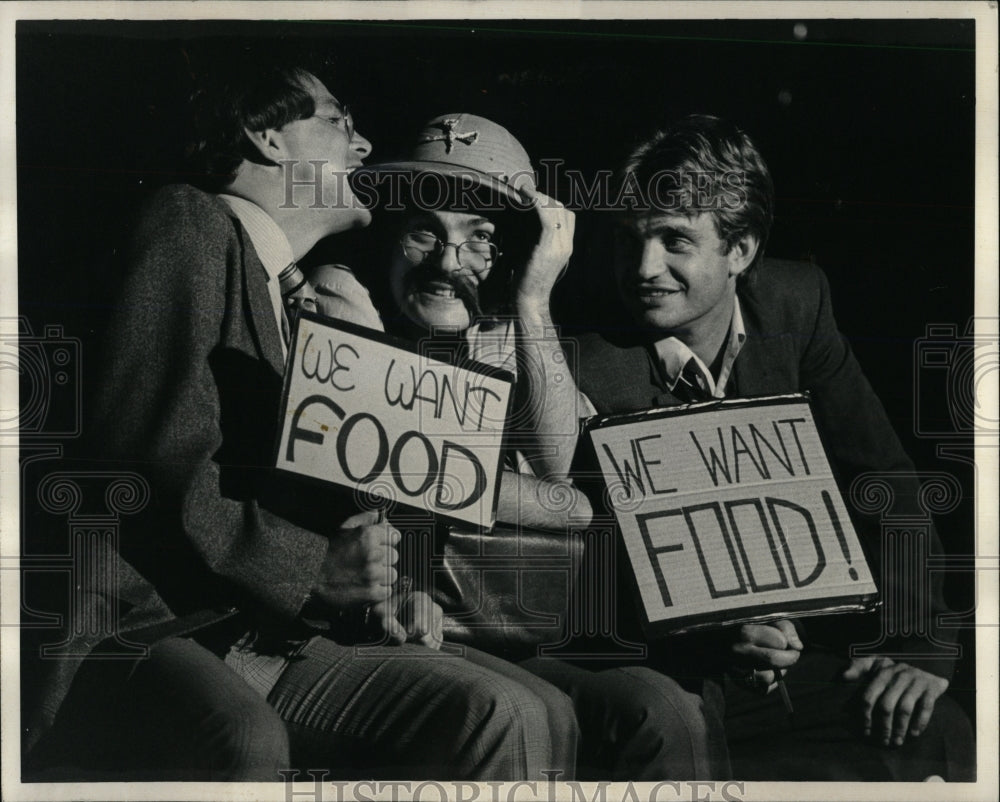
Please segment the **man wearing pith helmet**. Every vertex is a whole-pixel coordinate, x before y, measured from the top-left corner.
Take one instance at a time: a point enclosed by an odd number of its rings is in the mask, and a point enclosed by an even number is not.
[[[423,128],[407,160],[374,166],[367,176],[363,170],[355,179],[360,195],[370,186],[379,213],[377,226],[388,271],[380,306],[387,330],[414,340],[431,333],[462,338],[468,357],[519,373],[546,391],[531,397],[521,394],[522,428],[552,432],[568,418],[576,417],[576,391],[561,392],[570,377],[549,309],[549,297],[573,250],[574,215],[555,200],[538,192],[530,158],[516,138],[500,125],[479,116],[455,113],[436,116]],[[523,447],[537,474],[545,475],[552,469],[545,444],[526,442]]]
[[[527,435],[516,439],[519,454],[510,457],[502,478],[497,518],[500,522],[567,531],[571,522],[586,523],[591,514],[588,501],[570,485],[560,487],[573,502],[556,510],[543,503],[563,449],[575,439],[579,402],[549,310],[549,298],[572,253],[574,214],[537,189],[529,156],[511,132],[486,118],[458,113],[437,116],[423,127],[408,159],[358,171],[357,192],[375,198],[375,220],[388,270],[380,295],[380,309],[387,331],[412,339],[456,343],[461,355],[515,372],[519,402],[508,425]],[[722,733],[710,729],[701,711],[701,699],[662,674],[640,667],[588,671],[551,658],[531,657],[519,665],[571,692],[581,730],[577,778],[582,779],[705,779],[725,775],[727,768],[716,761]],[[321,286],[326,272],[322,267],[311,276]]]

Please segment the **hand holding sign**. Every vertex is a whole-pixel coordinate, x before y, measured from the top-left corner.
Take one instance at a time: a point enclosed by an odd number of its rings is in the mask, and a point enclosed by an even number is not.
[[[737,630],[736,638],[731,648],[739,665],[761,670],[755,672],[756,677],[769,693],[776,686],[778,679],[786,670],[798,661],[803,645],[792,622],[787,619],[782,619],[766,624],[745,624]]]
[[[332,611],[367,603],[377,604],[389,600],[397,574],[393,566],[398,560],[397,546],[401,537],[400,532],[387,523],[381,522],[381,511],[373,510],[360,513],[347,519],[336,534],[331,537],[329,547],[318,577],[311,591],[312,596]]]

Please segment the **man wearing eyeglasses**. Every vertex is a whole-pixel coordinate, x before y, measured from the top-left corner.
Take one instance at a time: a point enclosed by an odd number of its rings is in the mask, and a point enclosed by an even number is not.
[[[536,476],[546,476],[565,467],[553,461],[576,436],[575,423],[567,430],[566,421],[576,421],[578,398],[549,309],[552,288],[565,269],[572,251],[575,216],[554,199],[537,192],[529,154],[503,126],[472,114],[443,114],[426,123],[408,160],[365,167],[354,176],[360,194],[379,208],[379,230],[383,247],[379,262],[388,266],[387,274],[372,273],[386,330],[417,341],[428,336],[461,340],[464,356],[519,374],[517,406],[522,436],[518,441]],[[321,309],[329,315],[335,310],[318,289],[337,277],[327,266],[317,267],[309,276],[320,293]]]
[[[445,114],[424,125],[408,160],[364,168],[355,175],[359,192],[375,203],[386,275],[372,271],[383,319],[386,330],[434,351],[452,348],[458,361],[467,358],[510,371],[517,377],[514,408],[508,420],[508,443],[515,443],[501,477],[497,513],[499,523],[565,532],[590,520],[591,504],[570,483],[548,479],[568,441],[575,441],[578,397],[549,310],[549,298],[572,253],[574,214],[536,189],[529,155],[508,130],[489,120],[472,114]],[[642,668],[615,668],[591,672],[552,658],[535,656],[513,665],[469,648],[467,658],[522,679],[526,670],[557,687],[571,686],[573,703],[581,731],[576,770],[579,780],[705,780],[719,777],[718,746],[722,733],[711,731],[701,709],[701,700],[664,675]],[[329,266],[320,266],[309,274],[317,288],[332,277]],[[328,298],[318,296],[319,311],[329,314]],[[473,537],[478,531],[452,527],[451,532]]]
[[[255,53],[206,84],[198,99],[198,164],[208,192],[185,184],[163,188],[149,201],[132,238],[120,301],[113,310],[107,358],[91,433],[102,465],[136,472],[149,487],[149,505],[122,527],[117,586],[122,634],[154,624],[153,646],[181,643],[152,667],[140,659],[122,691],[69,739],[98,744],[87,757],[111,766],[125,754],[147,778],[277,780],[283,766],[331,771],[334,778],[538,780],[553,761],[546,702],[517,682],[437,649],[441,638],[440,611],[424,593],[395,595],[398,531],[371,512],[358,512],[351,500],[305,488],[270,467],[288,340],[289,310],[316,302],[295,263],[323,237],[369,224],[370,214],[345,179],[371,151],[346,109],[314,73]],[[364,290],[341,274],[339,301],[369,318],[375,314]],[[358,630],[368,625],[395,647],[368,654],[355,652]],[[118,744],[96,735],[114,707],[131,708],[116,719]],[[54,710],[73,677],[65,671],[48,697]],[[258,739],[266,730],[274,748],[261,749]]]

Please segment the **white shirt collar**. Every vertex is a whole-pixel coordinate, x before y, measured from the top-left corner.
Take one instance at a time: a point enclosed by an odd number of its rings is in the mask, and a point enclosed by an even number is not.
[[[746,334],[739,298],[734,298],[734,309],[718,381],[714,379],[708,366],[685,344],[673,336],[653,342],[653,349],[658,358],[669,390],[673,390],[683,369],[692,358],[698,369],[703,387],[712,397],[719,398],[724,397],[726,386],[736,359],[746,339]]]
[[[282,334],[284,315],[285,315],[278,276],[288,265],[295,261],[292,249],[286,235],[270,215],[255,203],[240,197],[229,194],[218,194],[219,198],[227,203],[248,233],[253,247],[264,268],[268,284],[268,291],[274,312],[283,351],[287,356],[287,348]]]
[[[271,279],[276,279],[280,272],[295,260],[291,246],[285,234],[271,216],[258,205],[246,199],[228,194],[220,194],[218,197],[227,203],[247,231],[258,257]]]

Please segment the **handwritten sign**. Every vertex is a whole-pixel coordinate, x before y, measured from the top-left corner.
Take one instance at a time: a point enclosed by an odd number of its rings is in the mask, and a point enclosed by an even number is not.
[[[476,363],[459,367],[423,355],[377,332],[316,315],[302,314],[298,319],[285,376],[285,398],[276,467],[430,511],[461,522],[489,528],[494,524],[504,430],[512,389],[511,375]]]
[[[595,420],[589,427],[611,505],[618,520],[637,581],[650,633],[678,632],[715,624],[850,609],[866,609],[876,601],[877,589],[831,471],[806,398],[796,395],[652,411]]]

